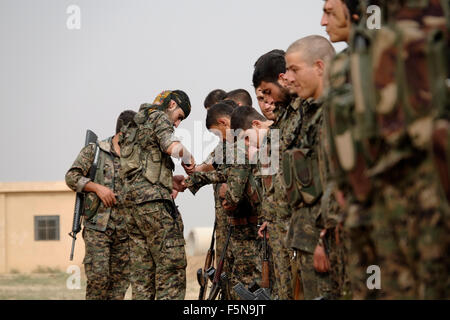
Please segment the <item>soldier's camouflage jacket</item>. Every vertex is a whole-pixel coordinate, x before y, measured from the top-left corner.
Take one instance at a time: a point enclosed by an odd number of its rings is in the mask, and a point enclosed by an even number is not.
[[[106,208],[96,194],[92,192],[86,194],[85,201],[85,211],[86,216],[84,222],[85,227],[99,231],[104,231],[108,229],[117,231],[119,235],[126,236],[126,232],[123,219],[120,214],[119,211],[123,204],[122,200],[123,196],[122,192],[123,184],[119,176],[120,164],[120,158],[114,150],[112,142],[112,138],[98,142],[100,150],[98,163],[94,182],[105,186],[111,189],[116,194],[117,205],[111,208]],[[82,192],[85,186],[90,180],[87,176],[94,160],[96,149],[96,144],[90,144],[83,148],[67,173],[65,177],[67,185],[73,190],[77,192]]]
[[[174,142],[180,140],[174,137],[174,127],[166,113],[157,109],[152,105],[143,104],[134,119],[138,128],[128,128],[124,134],[120,141],[121,149],[121,174],[125,183],[125,200],[127,204],[139,204],[156,200],[167,200],[172,201],[171,195],[174,164],[170,156],[166,152],[170,145]]]
[[[285,150],[292,145],[301,127],[301,115],[300,111],[301,99],[297,98],[282,110],[277,113],[277,118],[273,125],[269,128],[272,130],[279,130],[278,138],[280,139],[276,142],[273,138],[273,134],[267,134],[266,144],[262,147],[267,147],[269,152],[269,157],[271,157],[270,152],[275,149],[278,149],[279,155],[279,167],[277,173],[273,175],[266,175],[263,170],[260,170],[262,174],[262,179],[264,188],[263,211],[264,216],[268,221],[272,221],[274,217],[270,217],[271,208],[275,205],[279,207],[285,208],[285,210],[277,210],[280,219],[285,220],[289,218],[289,212],[287,209],[286,192],[282,184],[283,174],[281,165],[282,161],[282,155]],[[266,211],[264,208],[270,208]]]
[[[295,142],[293,142],[293,148],[288,149],[283,155],[282,165],[283,169],[283,181],[286,188],[289,204],[292,211],[292,216],[287,239],[287,243],[289,247],[296,248],[308,252],[313,252],[319,238],[319,232],[323,225],[320,213],[320,199],[323,193],[318,160],[320,131],[322,124],[322,101],[315,101],[311,98],[303,101],[301,108],[302,112],[302,123],[300,131]]]
[[[226,164],[218,166],[217,170],[208,172],[196,172],[186,179],[185,183],[194,195],[203,185],[218,183],[226,183],[228,187],[225,198],[230,205],[238,208],[232,214],[233,217],[256,216],[260,215],[261,192],[262,193],[260,177],[258,173],[258,168],[256,163],[251,164],[247,157],[248,151],[243,148],[239,148],[235,143],[234,148],[235,154],[234,159],[237,160],[239,158],[245,162],[239,161],[239,164]]]

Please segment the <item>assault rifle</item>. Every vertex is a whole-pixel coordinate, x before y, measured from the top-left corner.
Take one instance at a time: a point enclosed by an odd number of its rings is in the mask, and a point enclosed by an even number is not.
[[[207,253],[205,261],[204,267],[197,270],[197,279],[200,286],[199,296],[198,300],[205,300],[206,291],[208,282],[208,278],[210,277],[211,272],[214,272],[214,257],[215,253],[214,249],[215,233],[217,222],[215,221],[213,230],[212,235],[210,247]]]
[[[271,300],[270,290],[267,288],[261,288],[259,287],[255,284],[252,289],[248,290],[250,289],[245,288],[243,284],[239,282],[238,284],[233,287],[234,291],[238,294],[241,299],[246,300]]]
[[[77,234],[81,231],[82,218],[84,213],[84,192],[77,192],[76,197],[74,213],[73,221],[72,230],[68,235],[73,238],[71,250],[70,255],[70,261],[73,260],[75,244]],[[95,157],[92,165],[89,172],[89,178],[94,182],[96,170],[98,163],[99,149],[100,148],[96,147]],[[86,134],[85,143],[85,147],[91,143],[97,143],[98,138],[96,134],[90,130],[87,130]]]
[[[230,239],[232,232],[233,228],[230,224],[228,231],[228,233],[225,245],[221,254],[221,256],[217,266],[217,270],[211,273],[211,278],[213,278],[212,283],[212,287],[209,295],[208,300],[215,300],[221,291],[221,299],[224,300],[229,299],[228,289],[227,291],[228,286],[224,284],[227,282],[227,277],[225,273],[223,273],[223,268],[227,250]]]

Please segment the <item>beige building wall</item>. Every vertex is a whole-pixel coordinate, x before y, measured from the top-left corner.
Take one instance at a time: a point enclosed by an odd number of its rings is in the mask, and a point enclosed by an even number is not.
[[[72,225],[75,197],[75,193],[66,186],[64,182],[22,182],[18,183],[0,183],[0,273],[6,273],[16,270],[22,272],[31,272],[40,267],[56,268],[66,272],[68,266],[75,264],[81,266],[84,255],[84,243],[80,232],[77,237],[73,262],[69,260],[72,238],[67,234],[71,231]],[[53,216],[58,214],[60,223],[59,234],[59,240],[35,240],[34,216]]]

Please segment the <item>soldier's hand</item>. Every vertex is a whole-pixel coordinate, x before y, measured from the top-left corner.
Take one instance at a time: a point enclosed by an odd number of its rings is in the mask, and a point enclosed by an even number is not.
[[[224,199],[222,202],[222,205],[225,210],[230,211],[234,211],[237,207],[230,204]]]
[[[329,272],[330,268],[330,263],[327,256],[324,248],[322,245],[318,244],[315,249],[313,258],[314,266],[315,270],[320,273],[324,273]]]
[[[184,164],[186,163],[182,162],[182,166],[187,174],[190,175],[195,171],[195,167],[196,167],[195,161],[193,157],[191,157],[190,162],[189,164]]]
[[[228,187],[226,183],[222,183],[219,189],[219,196],[221,199],[225,199],[226,195],[226,194]]]
[[[263,232],[266,228],[267,230],[268,222],[266,221],[264,222],[263,223],[258,230],[258,235],[261,239],[262,238],[264,237]],[[266,233],[266,239],[270,238],[269,237],[269,233],[267,231]]]
[[[178,191],[174,189],[173,188],[171,195],[172,198],[175,199],[176,199],[177,195],[178,195]]]
[[[184,192],[185,188],[186,190],[185,177],[182,175],[175,175],[177,176],[173,176],[173,189],[177,191],[178,192]]]
[[[116,198],[114,192],[110,189],[102,185],[98,184],[96,185],[95,191],[97,195],[103,203],[106,208],[111,207],[117,203]]]
[[[336,200],[343,211],[344,210],[345,210],[347,206],[346,201],[344,195],[342,191],[337,189],[334,193]]]

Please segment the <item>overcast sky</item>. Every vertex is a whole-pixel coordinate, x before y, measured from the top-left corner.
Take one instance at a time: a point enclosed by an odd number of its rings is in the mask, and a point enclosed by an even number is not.
[[[304,36],[315,34],[327,36],[320,23],[323,1],[315,0],[240,0],[125,0],[68,1],[60,0],[0,0],[0,132],[1,138],[0,181],[63,181],[65,173],[83,146],[86,129],[92,129],[101,139],[113,135],[117,116],[125,109],[137,110],[142,102],[151,102],[158,93],[165,89],[182,89],[190,96],[193,109],[189,118],[181,123],[180,129],[191,133],[192,139],[186,142],[196,156],[197,163],[201,162],[214,145],[211,136],[205,135],[203,99],[212,89],[221,88],[227,91],[238,88],[247,89],[252,95],[255,107],[259,110],[251,84],[253,65],[259,56],[274,48],[285,49],[294,41]],[[195,197],[188,191],[176,198],[185,222],[185,236],[194,226],[212,226],[214,219],[214,207],[212,187],[204,187]],[[66,12],[69,5],[77,5],[80,9],[81,25],[79,30],[68,30],[67,21],[72,16]],[[342,43],[334,46],[339,51],[346,47]],[[176,173],[183,173],[181,167],[177,166]]]

